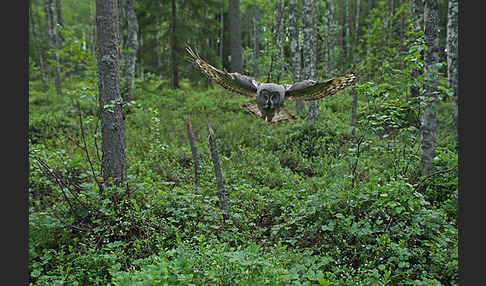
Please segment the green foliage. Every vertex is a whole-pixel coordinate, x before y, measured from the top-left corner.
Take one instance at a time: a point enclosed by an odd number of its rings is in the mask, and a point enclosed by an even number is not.
[[[319,122],[311,125],[304,120],[271,126],[238,108],[246,99],[217,88],[200,87],[201,76],[187,66],[181,74],[180,89],[168,89],[167,71],[155,64],[156,19],[160,19],[161,59],[168,57],[167,41],[169,5],[155,1],[137,1],[137,13],[144,38],[137,62],[145,68],[144,78],[136,77],[133,101],[123,103],[128,180],[126,189],[109,185],[100,188],[101,141],[94,59],[88,41],[88,50],[84,50],[82,42],[88,35],[89,2],[79,4],[83,18],[79,19],[69,10],[78,4],[67,0],[66,28],[62,30],[65,41],[59,57],[68,75],[63,81],[64,97],[57,96],[54,90],[45,90],[37,76],[29,78],[29,278],[31,285],[458,285],[458,251],[457,208],[458,190],[456,133],[451,124],[451,93],[445,86],[445,77],[439,73],[437,149],[434,174],[420,176],[420,98],[410,97],[410,88],[423,86],[424,76],[413,76],[411,71],[423,69],[422,53],[424,48],[420,35],[408,35],[414,41],[399,53],[396,34],[385,26],[384,0],[360,21],[370,28],[361,27],[362,41],[357,47],[362,75],[356,87],[358,95],[356,141],[352,141],[349,131],[351,99],[349,89],[319,102]],[[209,43],[214,44],[219,33],[219,2],[197,3],[176,0],[179,10],[180,38],[203,47],[202,35],[211,35]],[[261,77],[266,77],[275,47],[270,27],[276,15],[271,1],[256,1],[263,13],[260,19],[262,51],[259,66]],[[230,210],[221,212],[207,139],[207,122],[214,128]],[[196,191],[193,166],[185,124],[191,122],[202,164]],[[220,68],[218,49],[201,49],[203,56]],[[251,19],[251,2],[242,1],[242,19]],[[337,44],[331,55],[337,66],[343,52]],[[33,1],[35,16],[43,15],[41,1]],[[40,73],[39,68],[32,63],[30,73]],[[279,59],[284,66],[288,59],[286,54]],[[290,81],[287,74],[282,74],[281,81]],[[291,102],[287,107],[294,113],[296,108]]]

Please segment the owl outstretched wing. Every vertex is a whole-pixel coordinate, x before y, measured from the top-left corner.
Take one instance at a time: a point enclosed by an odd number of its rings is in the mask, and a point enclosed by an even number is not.
[[[229,91],[232,92],[249,97],[256,98],[257,86],[261,83],[248,76],[242,75],[236,72],[232,73],[228,73],[227,71],[222,71],[216,68],[209,64],[205,61],[196,53],[189,47],[185,47],[187,51],[191,57],[191,61],[194,65],[197,68],[209,78],[212,81]]]
[[[265,121],[270,124],[271,124],[287,122],[293,121],[298,119],[298,117],[294,115],[286,109],[284,108],[280,108],[280,109],[273,117],[271,121]],[[251,114],[259,118],[260,118],[264,119],[262,114],[256,102],[246,102],[248,103],[243,103],[239,106]]]
[[[306,80],[304,81],[298,82],[290,86],[286,86],[285,98],[287,99],[294,100],[311,101],[334,95],[339,91],[355,83],[357,79],[356,73],[352,72],[341,76],[321,81]]]

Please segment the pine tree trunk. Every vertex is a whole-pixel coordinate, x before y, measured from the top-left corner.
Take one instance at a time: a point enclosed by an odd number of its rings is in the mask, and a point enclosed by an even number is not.
[[[133,94],[135,78],[136,58],[138,46],[138,23],[135,11],[135,0],[124,0],[124,9],[126,14],[127,20],[127,28],[128,32],[127,43],[127,50],[125,54],[125,79],[124,92],[123,96],[125,101],[129,101],[133,100],[134,95]]]
[[[436,129],[437,125],[435,109],[438,79],[438,70],[437,66],[438,60],[439,41],[438,28],[439,21],[438,4],[437,0],[425,0],[424,13],[424,38],[427,48],[424,54],[425,65],[424,80],[423,113],[421,119],[421,134],[422,150],[421,161],[422,175],[428,175],[434,170],[434,159],[436,151]]]
[[[292,69],[293,83],[297,82],[301,80],[301,60],[299,44],[299,38],[298,15],[298,7],[297,0],[289,0],[289,23],[290,45],[290,52],[292,56]],[[305,106],[303,101],[297,100],[296,103],[296,110],[298,114],[302,114]]]
[[[454,105],[453,112],[454,120],[457,129],[458,125],[458,100],[459,92],[458,94],[459,75],[458,66],[459,62],[458,55],[458,0],[449,0],[448,7],[448,13],[447,36],[447,65],[448,87],[453,91],[454,95]]]
[[[58,54],[57,50],[59,47],[59,41],[55,25],[54,18],[54,5],[53,0],[45,0],[44,5],[45,12],[46,16],[47,26],[47,30],[49,45],[51,52],[51,59],[53,63],[52,70],[55,80],[55,85],[58,96],[62,96],[62,90],[61,81],[60,68],[58,58]]]
[[[313,0],[303,0],[303,13],[302,17],[303,21],[303,33],[304,37],[303,50],[304,59],[303,66],[303,78],[315,80],[316,67],[314,51],[315,41],[314,33],[315,25],[314,27],[313,8]],[[314,123],[318,120],[318,101],[311,101],[308,105],[307,121]]]
[[[178,44],[177,46],[178,41],[176,33],[178,32],[176,28],[177,24],[177,17],[176,2],[175,0],[171,0],[171,33],[170,37],[171,45],[170,53],[171,65],[171,88],[175,89],[179,88],[179,83],[177,62],[177,54]]]
[[[231,50],[231,72],[237,72],[242,73],[243,68],[242,65],[242,46],[241,42],[240,19],[240,9],[239,0],[230,0],[229,5],[230,28]]]
[[[112,179],[115,184],[121,186],[126,180],[126,168],[124,124],[122,112],[122,99],[120,89],[120,55],[119,36],[118,9],[117,0],[96,0],[97,54],[98,71],[99,75],[98,83],[99,97],[99,110],[101,122],[102,144],[102,174],[105,185]]]

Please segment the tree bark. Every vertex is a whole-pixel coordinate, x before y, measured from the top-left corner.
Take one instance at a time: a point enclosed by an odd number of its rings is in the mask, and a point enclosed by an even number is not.
[[[32,36],[33,46],[39,65],[40,75],[42,84],[45,89],[48,85],[46,79],[45,71],[44,58],[42,51],[40,47],[40,43],[36,28],[35,20],[34,15],[32,8],[32,2],[30,2],[29,9],[29,14],[31,25],[31,30]]]
[[[289,0],[289,24],[290,46],[290,50],[292,57],[292,69],[293,83],[297,82],[301,80],[301,54],[299,44],[299,37],[298,14],[298,7],[297,0]],[[305,105],[303,101],[297,99],[296,104],[296,110],[298,114],[302,114],[304,110]]]
[[[201,160],[199,154],[197,150],[197,147],[195,143],[194,134],[192,130],[191,122],[188,120],[186,123],[186,127],[189,141],[194,165],[194,173],[195,189],[197,193],[198,191],[199,174],[202,168],[202,165]]]
[[[209,137],[208,135],[209,146],[215,174],[217,186],[220,198],[221,209],[226,210],[228,209],[227,197],[222,174],[217,149],[215,140],[214,131],[208,121],[208,129]]]
[[[125,54],[125,76],[124,94],[123,96],[125,101],[129,101],[133,100],[134,95],[133,94],[135,78],[136,60],[137,51],[138,47],[138,23],[135,11],[135,0],[124,0],[124,9],[126,14],[127,20],[127,28],[128,32],[127,43],[127,50]]]
[[[412,13],[413,17],[414,29],[415,34],[419,33],[418,32],[423,30],[423,0],[413,0],[412,5]],[[410,89],[410,93],[412,98],[418,98],[420,94],[420,87],[416,86],[412,86]],[[416,68],[412,70],[411,75],[412,78],[416,78],[420,76],[421,71],[417,68]],[[417,41],[419,36],[415,36],[415,40],[414,38],[413,41]]]
[[[62,27],[64,26],[63,22],[62,11],[62,4],[61,0],[56,0],[55,4],[56,8],[56,12],[57,24]],[[64,42],[64,40],[61,34],[59,33],[58,37],[60,42]],[[60,48],[60,46],[57,47]]]
[[[45,15],[46,13],[47,30],[49,45],[51,52],[51,59],[53,63],[52,72],[55,78],[55,85],[58,96],[62,96],[62,88],[60,72],[60,68],[58,58],[59,38],[58,40],[57,30],[55,26],[54,17],[54,5],[53,0],[45,0],[44,3]]]
[[[258,77],[259,73],[259,62],[260,46],[259,37],[260,33],[259,24],[259,10],[257,5],[253,3],[252,7],[253,17],[253,57],[254,59],[253,74],[255,78]]]
[[[458,127],[458,98],[459,94],[458,92],[459,76],[458,63],[459,65],[458,52],[458,0],[449,0],[448,7],[448,13],[447,36],[447,66],[448,86],[453,92],[454,96],[453,115],[456,128]]]
[[[437,0],[425,0],[424,15],[424,38],[427,48],[424,54],[425,65],[424,80],[423,113],[421,119],[421,136],[422,148],[421,163],[422,175],[428,175],[434,170],[434,159],[436,151],[436,129],[437,125],[435,109],[438,79],[438,70],[437,66],[438,60],[439,41],[438,28],[439,21],[438,4]]]
[[[242,46],[241,41],[240,18],[240,9],[239,0],[230,0],[229,5],[230,29],[231,51],[231,72],[237,72],[242,73],[243,68],[242,65]]]
[[[357,111],[358,97],[357,92],[355,88],[355,84],[352,87],[352,100],[351,123],[351,136],[354,143],[355,139],[355,131],[357,116]],[[360,0],[357,0],[356,19],[355,23],[354,36],[354,43],[355,41],[353,52],[353,70],[356,71],[357,59],[357,51],[356,47],[358,46],[359,36],[358,30],[359,28],[359,14]]]
[[[304,37],[303,50],[304,59],[303,66],[303,78],[308,79],[315,80],[316,67],[314,51],[315,40],[314,33],[315,28],[313,18],[313,0],[303,0],[303,33]],[[318,105],[317,101],[311,101],[308,105],[307,121],[316,122],[318,118]]]
[[[126,168],[125,145],[124,123],[122,113],[122,99],[120,91],[120,63],[119,30],[117,0],[96,0],[97,61],[98,67],[99,110],[101,121],[102,145],[102,174],[105,185],[111,180],[120,187],[126,180]]]
[[[177,63],[177,56],[178,44],[177,46],[178,40],[176,35],[177,29],[176,30],[177,22],[177,17],[176,2],[175,0],[171,0],[171,37],[170,35],[171,43],[170,57],[171,59],[171,88],[175,89],[180,87],[179,86],[178,70]]]

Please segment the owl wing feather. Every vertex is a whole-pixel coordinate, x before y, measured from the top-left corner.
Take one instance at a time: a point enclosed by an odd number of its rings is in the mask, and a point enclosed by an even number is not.
[[[256,97],[257,87],[260,83],[254,79],[236,72],[232,73],[228,73],[226,70],[222,71],[216,68],[209,64],[205,61],[196,53],[189,47],[185,47],[187,51],[191,57],[191,61],[194,65],[197,68],[204,74],[212,81],[229,91],[235,93],[249,97],[254,98]]]
[[[342,76],[337,77],[318,82],[311,80],[307,80],[295,83],[289,87],[287,86],[285,95],[286,99],[294,100],[311,101],[334,95],[341,90],[355,83],[357,79],[357,76],[353,71]]]
[[[270,124],[271,124],[287,122],[293,121],[298,119],[298,117],[294,115],[285,108],[281,108],[274,116],[271,121],[265,121]],[[260,118],[264,119],[262,114],[256,102],[252,101],[253,102],[248,102],[240,104],[241,108],[242,108],[258,118]]]

